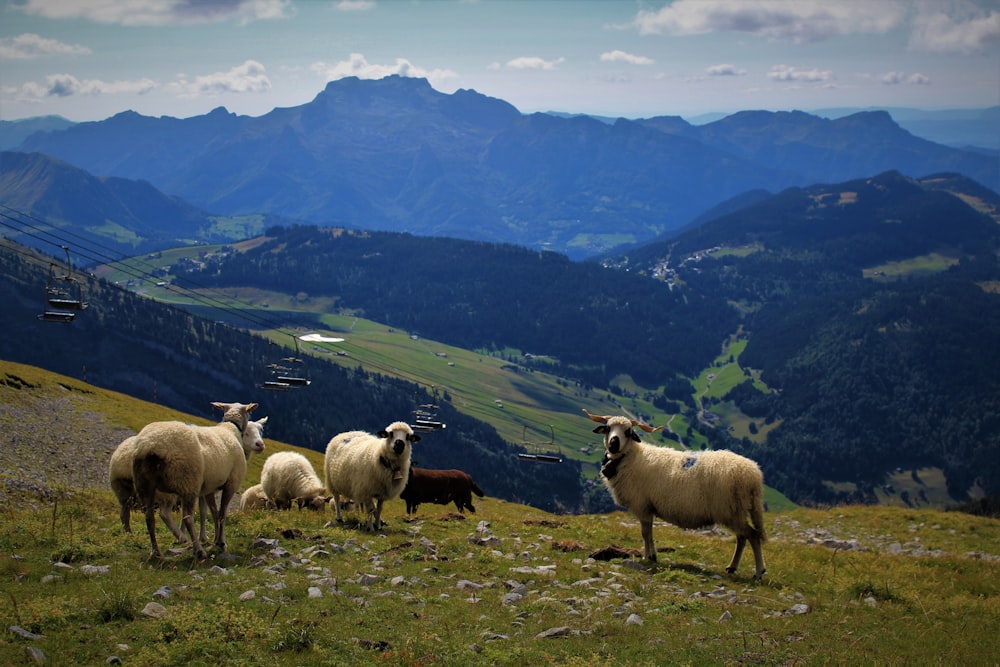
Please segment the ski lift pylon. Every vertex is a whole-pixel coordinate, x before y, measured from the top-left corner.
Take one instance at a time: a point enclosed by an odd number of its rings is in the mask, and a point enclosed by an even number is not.
[[[527,426],[525,424],[522,437],[522,445],[529,451],[517,453],[518,459],[531,462],[540,463],[562,463],[563,459],[556,454],[552,453],[552,449],[555,445],[554,427],[549,425],[551,436],[550,441],[543,443],[534,443],[527,440]],[[542,451],[542,447],[547,447],[549,451]]]
[[[66,272],[62,274],[56,272],[56,262],[50,262],[49,269],[49,274],[46,285],[46,308],[42,314],[38,315],[39,320],[50,322],[69,323],[75,320],[76,312],[86,309],[89,305],[83,300],[82,283],[73,274],[72,265],[68,246],[59,246],[66,252]]]

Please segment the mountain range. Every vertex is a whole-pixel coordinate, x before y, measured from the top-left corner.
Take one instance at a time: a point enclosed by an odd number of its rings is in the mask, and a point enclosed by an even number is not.
[[[466,89],[443,95],[422,79],[392,76],[379,80],[343,79],[329,83],[311,102],[255,117],[237,116],[222,108],[192,118],[148,117],[128,111],[103,120],[36,132],[17,145],[17,152],[42,153],[99,176],[143,181],[214,216],[268,215],[310,223],[512,243],[584,258],[621,246],[639,244],[681,228],[716,205],[755,189],[775,193],[791,186],[839,182],[895,169],[910,177],[957,171],[995,190],[1000,184],[997,156],[935,144],[904,131],[885,111],[863,112],[832,120],[800,112],[746,111],[698,127],[674,116],[606,123],[587,117],[564,118],[546,114],[524,115],[507,102]]]

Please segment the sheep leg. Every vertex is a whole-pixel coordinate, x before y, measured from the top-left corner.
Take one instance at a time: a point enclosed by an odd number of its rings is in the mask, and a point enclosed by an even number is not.
[[[756,535],[749,538],[754,555],[755,561],[755,578],[760,579],[766,572],[766,568],[762,552],[761,538]]]
[[[644,543],[644,557],[649,560],[655,562],[657,558],[656,552],[653,540],[653,517],[647,518],[640,518],[640,522],[641,532]]]
[[[175,537],[178,543],[182,543],[187,541],[183,533],[174,521],[172,515],[172,506],[169,504],[163,504],[160,506],[159,513],[163,522],[169,529]]]
[[[207,553],[203,547],[199,536],[195,529],[193,516],[197,496],[184,496],[181,503],[182,507],[182,521],[184,526],[191,538],[194,553],[197,559],[202,560],[207,559]]]
[[[203,543],[207,541],[206,520],[206,516],[209,510],[208,507],[208,502],[205,497],[199,497],[199,520],[200,528],[199,535],[200,539]],[[213,520],[213,524],[216,520],[217,509],[214,506],[214,494],[212,494],[213,506],[211,510]]]
[[[227,553],[227,546],[224,535],[224,526],[228,508],[235,493],[235,489],[227,485],[222,489],[220,502],[217,515],[215,544],[220,550],[223,555]]]
[[[343,519],[341,509],[341,497],[338,493],[333,495],[334,500],[334,504],[336,515],[336,521],[339,523],[343,523]]]
[[[124,532],[128,533],[132,532],[130,524],[131,506],[131,502],[122,502],[120,505],[120,519]]]
[[[155,509],[152,502],[147,502],[145,508],[146,527],[150,537],[151,545],[151,550],[150,559],[162,557],[156,538],[156,524]]]
[[[726,569],[728,573],[733,574],[737,571],[741,558],[747,542],[747,538],[743,536],[737,536],[737,542],[731,562]],[[759,546],[754,548],[755,554],[758,552]]]

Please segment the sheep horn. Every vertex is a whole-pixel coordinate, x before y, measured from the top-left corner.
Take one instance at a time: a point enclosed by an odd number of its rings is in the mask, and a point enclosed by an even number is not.
[[[632,419],[631,421],[632,425],[639,428],[647,433],[653,433],[662,430],[664,426],[655,427],[639,422],[638,420]]]
[[[593,421],[601,423],[605,423],[609,418],[610,420],[611,415],[605,416],[600,416],[589,413],[585,408],[581,410],[587,417]]]

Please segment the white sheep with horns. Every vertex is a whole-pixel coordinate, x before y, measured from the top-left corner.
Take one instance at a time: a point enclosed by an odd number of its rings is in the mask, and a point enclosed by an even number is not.
[[[120,519],[125,532],[131,533],[131,510],[138,505],[133,479],[132,466],[135,450],[136,436],[130,436],[120,443],[112,454],[109,463],[109,484],[120,505]],[[177,497],[172,494],[157,492],[155,501],[164,524],[168,527],[179,543],[188,542],[187,537],[173,519],[172,511],[177,507]],[[244,446],[252,447],[254,442],[262,437],[263,427],[267,420],[267,416],[260,420],[249,422],[243,434]],[[204,542],[206,538],[206,520],[207,504],[203,497],[200,501],[200,539]]]
[[[615,502],[629,510],[640,522],[645,558],[656,561],[656,554],[652,534],[654,516],[682,528],[691,529],[717,524],[727,527],[736,535],[737,543],[727,572],[736,573],[745,547],[749,541],[755,557],[755,578],[761,578],[766,572],[761,546],[766,540],[764,521],[763,476],[757,464],[751,460],[726,450],[707,451],[698,453],[684,452],[643,443],[634,428],[650,432],[659,430],[626,417],[593,415],[584,410],[589,419],[602,423],[593,432],[603,435],[606,451],[601,470],[602,477]]]
[[[289,509],[295,502],[300,510],[304,506],[314,510],[323,510],[329,499],[326,495],[326,490],[308,459],[301,453],[288,451],[271,454],[264,462],[261,473],[261,487],[267,498],[274,503],[277,509]]]
[[[242,438],[250,423],[249,414],[258,404],[223,403],[213,402],[213,406],[225,412],[222,422],[213,426],[195,426],[175,421],[153,422],[138,433],[133,464],[133,477],[137,495],[146,508],[146,522],[151,542],[151,557],[161,557],[155,534],[154,502],[157,491],[177,495],[181,503],[183,523],[192,541],[196,559],[206,559],[207,554],[194,530],[193,515],[195,502],[202,498],[207,502],[215,523],[215,544],[223,554],[228,553],[223,531],[230,501],[245,477],[248,459],[255,452],[264,451],[264,440],[258,436],[248,445]],[[216,491],[221,491],[220,505],[216,505]]]
[[[324,470],[326,490],[333,498],[337,521],[342,523],[341,498],[351,499],[363,507],[367,514],[367,527],[370,532],[382,527],[381,514],[384,501],[398,498],[406,484],[409,474],[412,444],[421,440],[406,422],[393,422],[383,430],[373,434],[363,431],[352,431],[339,434],[330,440],[326,449]]]

